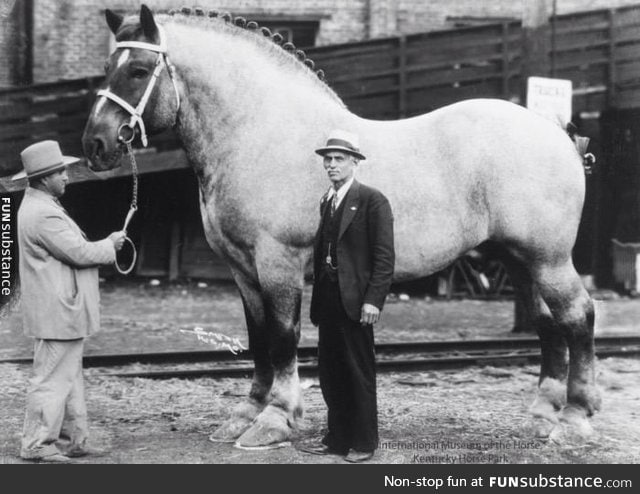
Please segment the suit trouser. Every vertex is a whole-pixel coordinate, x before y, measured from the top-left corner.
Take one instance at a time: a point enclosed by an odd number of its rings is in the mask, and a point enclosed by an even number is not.
[[[62,439],[70,440],[70,447],[82,447],[88,436],[87,413],[84,395],[84,387],[82,369],[82,361],[84,338],[70,340],[58,340],[36,339],[34,347],[33,375],[27,397],[26,410],[21,449],[21,456],[25,458],[37,458],[60,453],[55,443]]]
[[[351,448],[360,451],[374,451],[378,445],[376,377],[374,341],[372,325],[363,326],[358,322],[349,319],[343,307],[337,282],[325,278],[320,281],[322,311],[323,315],[319,325],[318,359],[320,384],[323,396],[328,408],[328,432],[322,442],[336,451],[346,452]]]

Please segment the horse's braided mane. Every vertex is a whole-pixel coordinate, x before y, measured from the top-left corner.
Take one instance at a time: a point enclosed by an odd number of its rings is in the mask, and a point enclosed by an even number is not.
[[[316,74],[323,87],[342,103],[340,99],[336,94],[326,83],[324,70],[320,69],[316,70],[314,61],[308,58],[303,50],[297,49],[293,43],[289,42],[283,43],[284,39],[282,35],[278,33],[272,33],[270,29],[266,27],[261,27],[256,21],[248,21],[242,17],[233,17],[230,13],[213,10],[206,11],[201,8],[194,8],[184,7],[180,9],[171,9],[163,13],[173,16],[179,15],[189,17],[218,19],[229,25],[257,34],[261,33],[264,37],[269,39],[283,50],[308,69]]]

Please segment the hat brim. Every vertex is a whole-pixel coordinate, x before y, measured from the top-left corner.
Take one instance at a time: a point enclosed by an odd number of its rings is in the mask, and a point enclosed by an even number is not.
[[[15,181],[21,180],[27,178],[36,178],[45,176],[55,172],[67,166],[81,161],[81,159],[76,157],[68,156],[62,156],[63,160],[61,163],[54,166],[33,174],[27,175],[26,171],[24,170],[16,174],[12,177],[12,180]]]
[[[329,146],[321,148],[315,150],[315,153],[323,157],[327,152],[334,151],[339,151],[347,153],[356,157],[361,160],[366,160],[366,157],[360,153],[349,148],[340,146]]]

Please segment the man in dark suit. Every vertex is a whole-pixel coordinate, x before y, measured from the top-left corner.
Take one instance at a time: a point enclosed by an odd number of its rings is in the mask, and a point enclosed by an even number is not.
[[[314,243],[314,282],[311,306],[311,321],[319,327],[318,353],[320,385],[328,410],[328,431],[319,446],[303,449],[309,453],[346,455],[345,460],[352,462],[362,462],[371,458],[378,444],[375,356],[373,326],[379,319],[392,279],[394,264],[393,218],[389,202],[382,193],[355,180],[354,174],[360,160],[366,159],[358,149],[357,136],[343,131],[333,131],[324,147],[315,151],[323,157],[323,163],[332,186],[322,200],[320,209],[321,219]]]

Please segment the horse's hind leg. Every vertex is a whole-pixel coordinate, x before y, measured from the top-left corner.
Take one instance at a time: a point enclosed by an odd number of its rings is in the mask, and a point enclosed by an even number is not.
[[[267,334],[263,303],[261,295],[257,285],[240,272],[232,268],[233,275],[241,294],[249,338],[249,348],[254,358],[254,374],[248,399],[239,404],[231,413],[231,417],[227,420],[210,436],[210,440],[217,442],[233,442],[249,428],[254,420],[267,404],[269,394],[273,380],[273,371],[268,351]]]
[[[592,433],[592,429],[587,418],[600,408],[600,398],[595,382],[594,308],[592,300],[583,285],[569,257],[564,263],[544,264],[535,267],[532,271],[534,282],[550,310],[559,334],[553,337],[548,334],[545,335],[549,342],[556,341],[561,336],[565,337],[569,351],[569,364],[567,384],[567,404],[561,414],[562,427],[569,435],[568,439],[583,439]],[[562,431],[556,428],[550,437],[558,439]]]
[[[566,381],[568,372],[567,349],[567,342],[565,336],[556,324],[548,306],[544,301],[527,267],[521,262],[509,256],[503,259],[524,313],[523,321],[527,326],[526,330],[535,330],[540,339],[541,355],[541,364],[537,396],[530,409],[534,418],[535,436],[547,438],[558,422],[557,412],[566,404]]]

